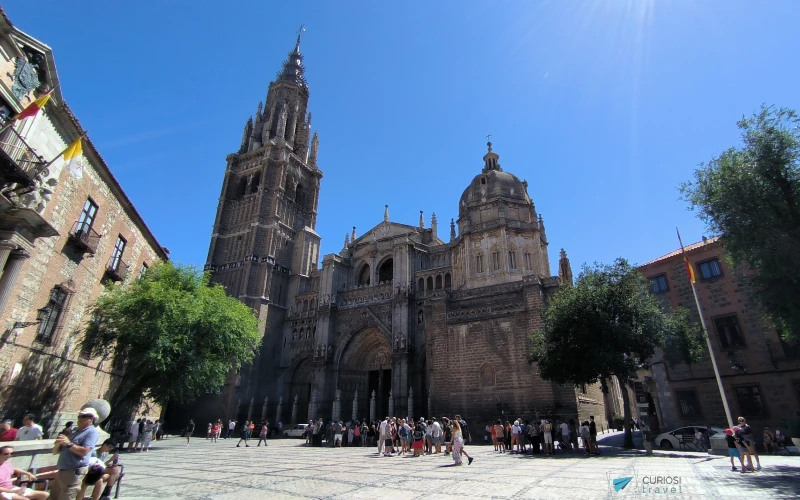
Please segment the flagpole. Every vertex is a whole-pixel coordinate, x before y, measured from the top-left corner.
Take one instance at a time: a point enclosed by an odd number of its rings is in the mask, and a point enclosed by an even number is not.
[[[54,158],[48,162],[43,165],[33,176],[34,177],[40,173],[45,171],[48,167],[54,163],[66,153],[70,146],[72,146],[76,141],[72,141],[71,143],[67,144],[67,147],[62,151]],[[81,141],[86,135],[86,131],[80,135]]]
[[[729,428],[732,428],[734,425],[732,417],[716,360],[700,304],[695,283],[691,274],[689,279],[702,328],[704,337],[707,345],[714,373],[722,401]],[[686,252],[683,246],[679,231],[676,226],[676,230],[684,259],[686,259]]]

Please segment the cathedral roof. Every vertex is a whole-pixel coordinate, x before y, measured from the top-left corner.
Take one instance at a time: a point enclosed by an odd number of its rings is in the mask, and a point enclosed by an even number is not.
[[[503,171],[498,162],[499,156],[491,150],[491,143],[488,143],[488,151],[484,158],[485,165],[481,174],[475,176],[470,184],[464,191],[461,197],[459,211],[463,211],[471,206],[488,202],[494,199],[502,198],[527,204],[532,203],[527,193],[527,182],[521,180],[513,174]]]

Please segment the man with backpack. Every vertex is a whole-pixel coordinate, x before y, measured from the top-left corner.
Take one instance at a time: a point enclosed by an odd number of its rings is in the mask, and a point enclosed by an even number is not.
[[[464,448],[462,448],[461,453],[468,457],[468,466],[473,462],[473,458],[466,452],[465,447],[467,443],[471,443],[472,441],[471,435],[466,421],[462,419],[460,415],[456,415],[454,419],[458,421],[461,428],[464,444]]]

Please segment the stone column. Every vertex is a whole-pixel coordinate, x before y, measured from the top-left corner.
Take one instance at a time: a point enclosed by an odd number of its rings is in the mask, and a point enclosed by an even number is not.
[[[30,256],[25,252],[20,250],[12,252],[7,257],[7,262],[0,280],[0,312],[3,311],[24,262]]]
[[[268,407],[268,397],[265,397],[265,399],[262,408],[261,416],[261,420],[262,422],[266,422]]]
[[[336,389],[335,394],[335,399],[333,403],[332,417],[333,421],[337,421],[341,420],[341,390]]]
[[[370,422],[375,422],[376,416],[376,392],[374,389],[372,392],[370,403]]]
[[[391,418],[395,416],[395,408],[392,389],[391,388],[389,392],[388,407],[388,414]]]
[[[276,412],[276,416],[275,425],[282,421],[282,396],[280,396],[279,399]]]
[[[287,142],[294,150],[294,144],[298,115],[298,104],[296,103],[289,122],[289,128],[287,132]]]
[[[408,399],[408,403],[407,416],[409,420],[413,422],[414,420],[414,411],[413,392],[413,388],[409,388]]]
[[[353,402],[351,419],[352,421],[356,421],[358,417],[357,418],[358,410],[358,390],[356,390],[354,396]]]
[[[254,409],[254,397],[251,397],[251,400],[248,409],[247,420],[251,422],[252,422],[253,411]]]
[[[295,394],[295,396],[292,407],[291,418],[291,422],[290,420],[291,425],[295,425],[297,423],[298,403],[299,396]]]
[[[234,420],[238,419],[239,409],[241,405],[241,400],[237,398],[237,402],[233,418]]]
[[[2,240],[4,241],[0,241],[0,277],[2,277],[3,271],[9,257],[11,253],[17,246],[6,240]]]

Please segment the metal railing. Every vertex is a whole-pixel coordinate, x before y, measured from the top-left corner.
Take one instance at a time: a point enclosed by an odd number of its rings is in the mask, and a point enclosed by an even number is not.
[[[120,258],[112,256],[106,268],[106,273],[117,281],[124,281],[129,271],[129,266]]]
[[[3,174],[2,182],[13,182],[23,184],[31,184],[34,177],[39,174],[46,163],[43,157],[39,156],[32,147],[28,145],[25,141],[11,125],[0,132],[0,161],[6,163]]]
[[[81,248],[87,250],[90,254],[95,254],[101,237],[101,235],[92,229],[90,223],[77,221],[74,225],[69,234],[69,237],[71,241]]]

